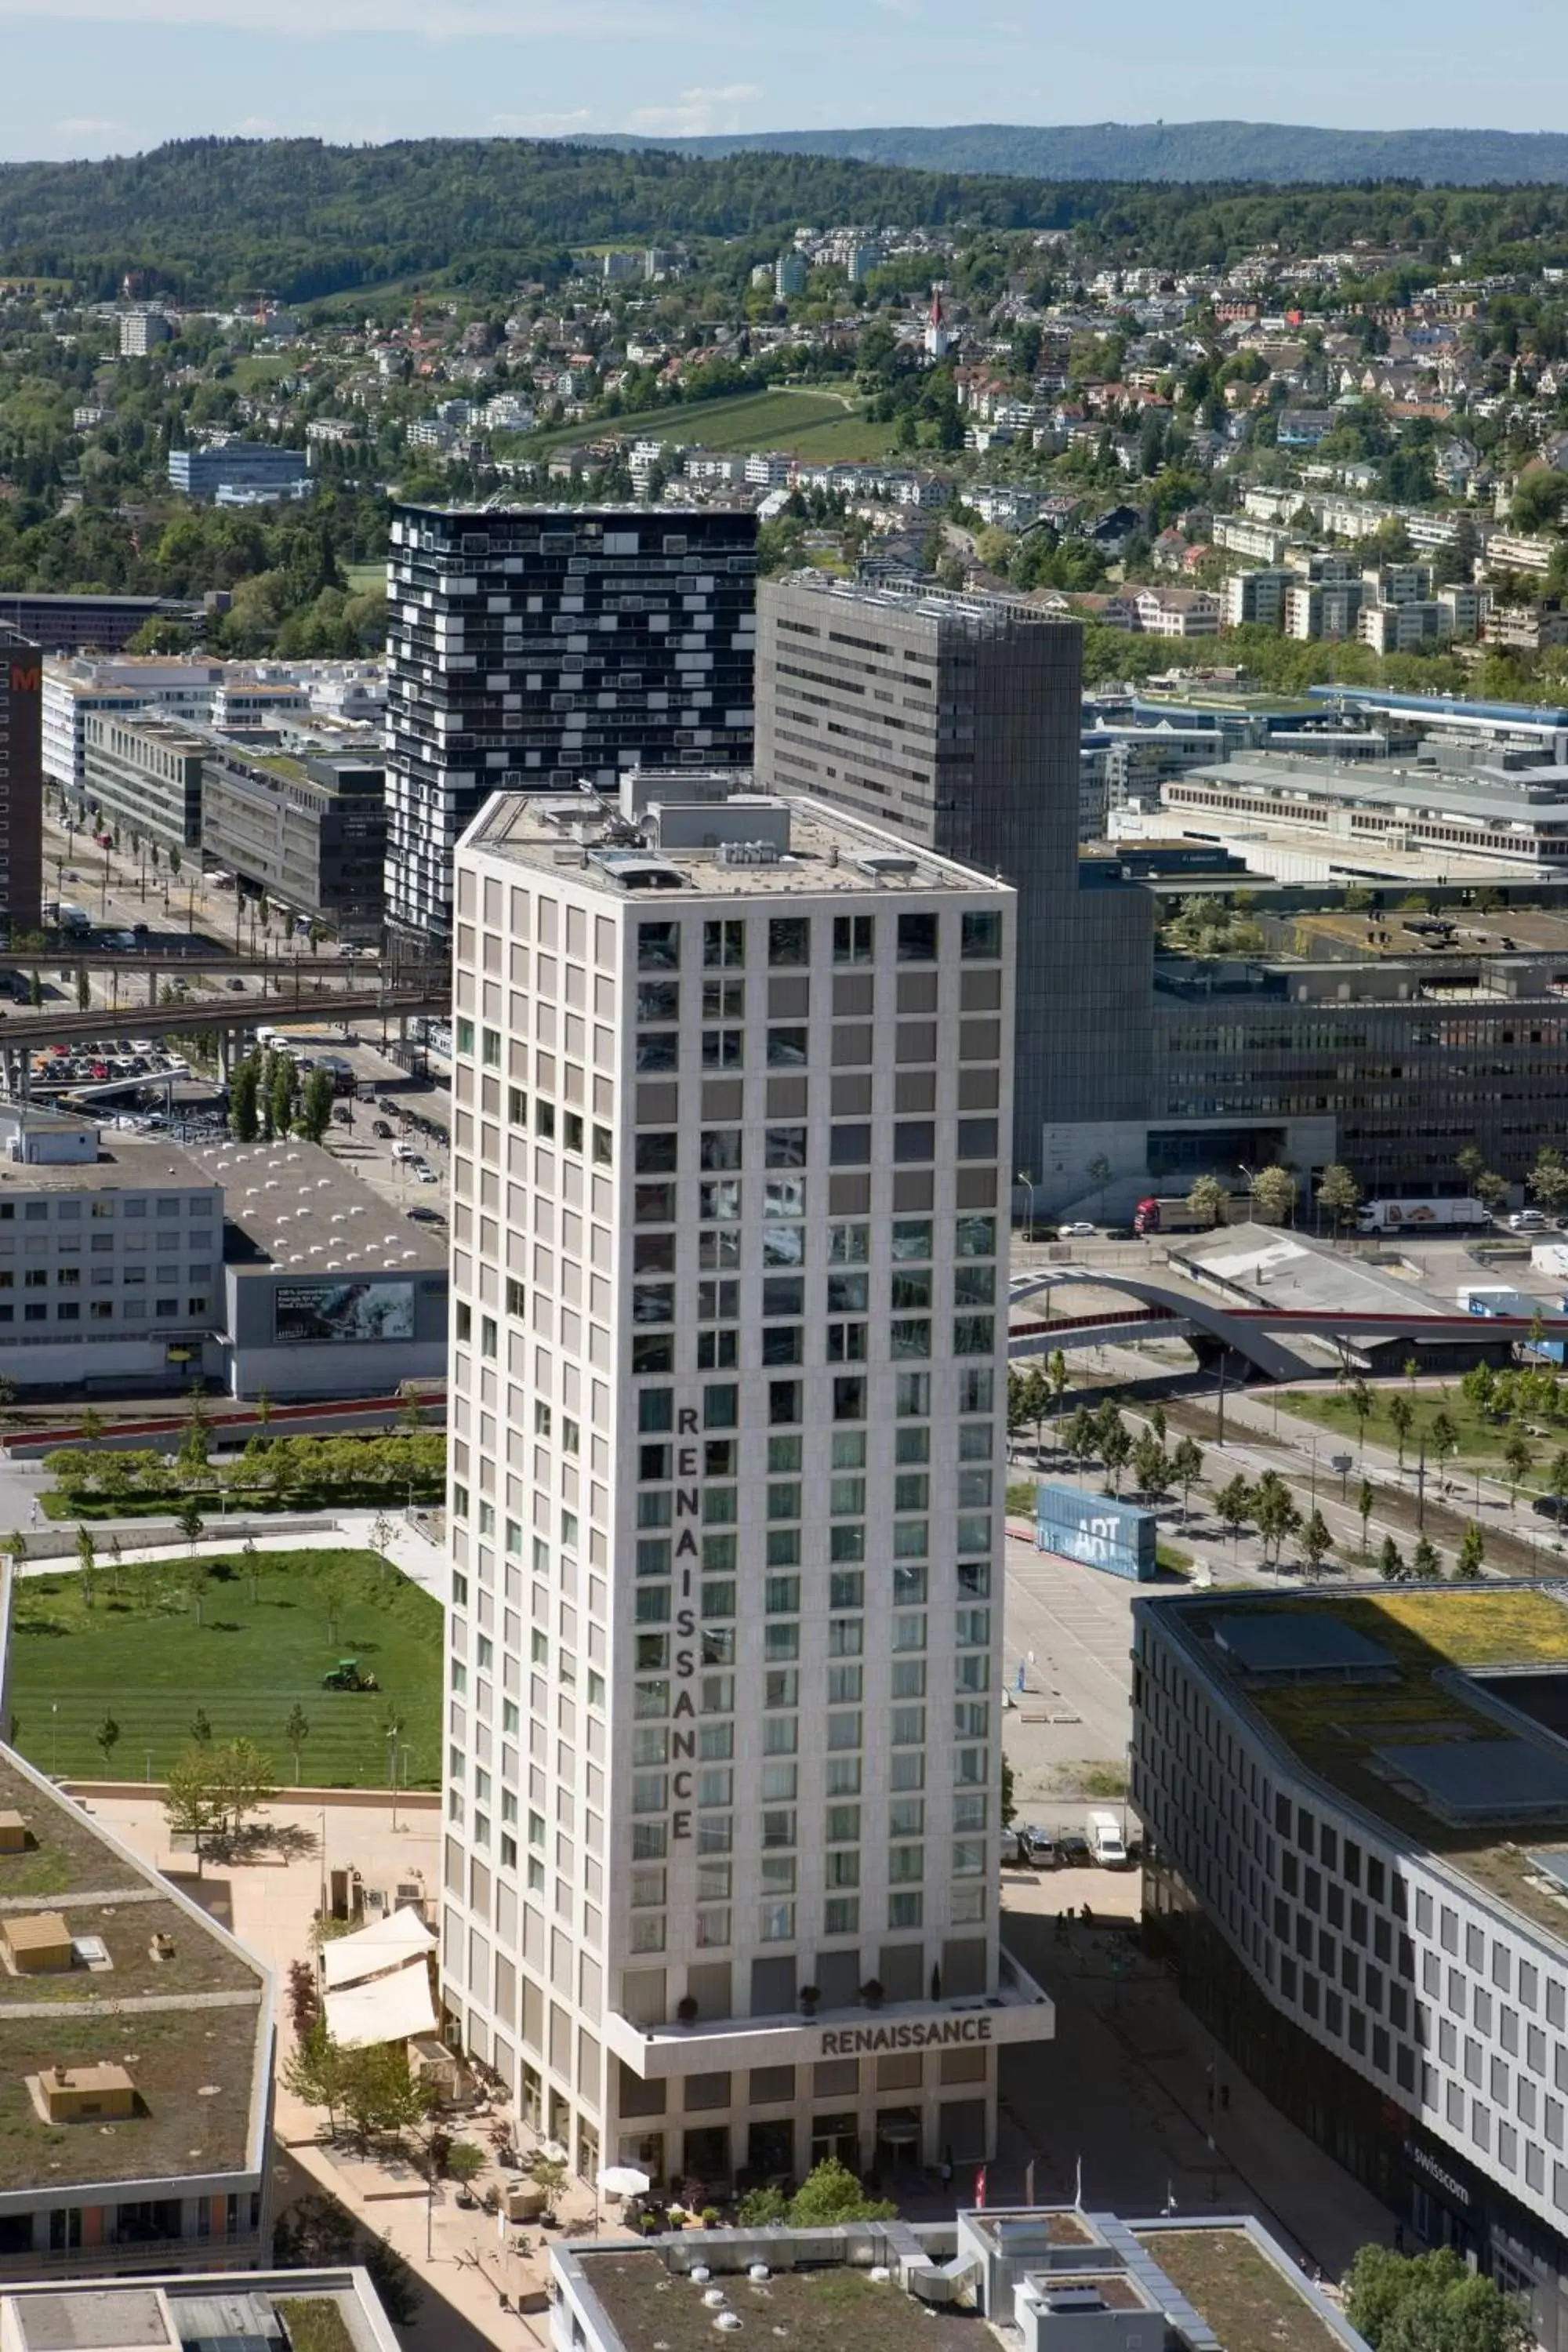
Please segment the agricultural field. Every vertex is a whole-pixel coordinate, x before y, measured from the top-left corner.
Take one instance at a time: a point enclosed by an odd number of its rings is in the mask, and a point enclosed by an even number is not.
[[[322,1549],[245,1554],[237,1548],[225,1559],[170,1558],[118,1569],[102,1559],[86,1582],[79,1570],[17,1579],[15,1588],[9,1697],[15,1745],[40,1769],[75,1778],[159,1779],[190,1743],[197,1714],[205,1715],[216,1742],[249,1737],[271,1758],[280,1784],[295,1780],[293,1745],[285,1728],[297,1706],[309,1723],[299,1757],[304,1783],[330,1787],[387,1786],[395,1719],[399,1785],[428,1789],[438,1780],[442,1618],[439,1603],[369,1550]],[[379,1692],[326,1691],[321,1678],[346,1656],[380,1682]],[[106,1750],[99,1737],[108,1714],[120,1730]]]

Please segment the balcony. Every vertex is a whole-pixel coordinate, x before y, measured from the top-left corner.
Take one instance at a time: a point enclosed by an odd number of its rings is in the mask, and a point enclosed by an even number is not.
[[[1055,2003],[1005,1949],[997,1986],[990,1994],[816,2010],[809,2015],[798,2009],[778,2015],[641,2025],[609,2008],[604,2015],[607,2047],[643,2080],[928,2048],[993,2046],[1055,2038]]]

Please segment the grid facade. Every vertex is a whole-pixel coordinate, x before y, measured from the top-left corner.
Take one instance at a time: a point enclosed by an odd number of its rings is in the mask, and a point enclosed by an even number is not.
[[[857,588],[814,572],[763,583],[759,598],[757,772],[771,789],[816,796],[1012,883],[1023,910],[1017,956],[1018,1050],[1015,1151],[1026,1165],[1037,1160],[1047,1107],[1055,1093],[1045,1040],[1060,1022],[1060,922],[1076,893],[1080,810],[1081,629],[1015,600],[959,595],[921,588]]]
[[[389,565],[387,908],[395,928],[447,942],[451,937],[452,862],[457,842],[490,792],[527,785],[613,787],[630,766],[746,766],[752,751],[756,517],[723,510],[459,512],[405,507],[393,517]]]
[[[950,866],[883,888],[825,856],[754,893],[694,857],[684,890],[634,895],[551,853],[521,867],[479,821],[457,862],[451,1526],[445,1984],[463,2034],[584,2170],[624,2159],[668,2181],[798,2174],[825,2152],[864,2164],[879,2147],[983,2156],[994,2131],[999,1666],[1006,1264],[1005,1146],[1010,1108],[1013,894]],[[901,2047],[875,2040],[883,2001],[907,2021]]]
[[[1158,1858],[1150,1890],[1156,1921],[1195,1910],[1234,1958],[1258,2002],[1301,2040],[1291,2068],[1299,2084],[1316,2053],[1327,2053],[1345,2070],[1346,2089],[1323,2076],[1300,2120],[1397,2203],[1404,2172],[1420,2188],[1416,2219],[1425,2234],[1465,2243],[1490,2194],[1493,2236],[1511,2244],[1519,2275],[1492,2250],[1506,2284],[1527,2290],[1544,2270],[1568,2274],[1568,1946],[1309,1773],[1207,1664],[1205,1645],[1186,1632],[1181,1605],[1134,1602],[1132,1798]],[[1331,2125],[1331,2103],[1351,2114],[1363,2087],[1367,2145],[1393,2142],[1398,2160],[1358,2151]],[[1228,2014],[1237,2016],[1247,1996],[1233,1988]],[[1468,2242],[1486,2257],[1485,2230]]]
[[[42,863],[42,769],[41,733],[42,671],[37,647],[0,626],[0,917],[14,932],[37,930],[41,919]]]

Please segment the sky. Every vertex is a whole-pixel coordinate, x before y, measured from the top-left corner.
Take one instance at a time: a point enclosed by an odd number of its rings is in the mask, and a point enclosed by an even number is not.
[[[1504,38],[1491,39],[1469,0],[1321,0],[1309,11],[1257,0],[979,0],[961,10],[949,0],[0,0],[0,158],[14,159],[130,153],[176,136],[309,134],[352,143],[424,135],[551,135],[613,130],[654,134],[974,121],[1051,123],[1230,118],[1373,128],[1436,125],[1556,130],[1568,116],[1568,18],[1560,0],[1513,0]]]

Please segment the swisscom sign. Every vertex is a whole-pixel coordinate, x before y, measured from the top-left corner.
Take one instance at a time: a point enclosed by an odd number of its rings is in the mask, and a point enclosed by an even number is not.
[[[1157,1571],[1157,1520],[1154,1512],[1118,1503],[1068,1485],[1043,1484],[1037,1487],[1037,1549],[1053,1553],[1138,1581],[1153,1580]]]

